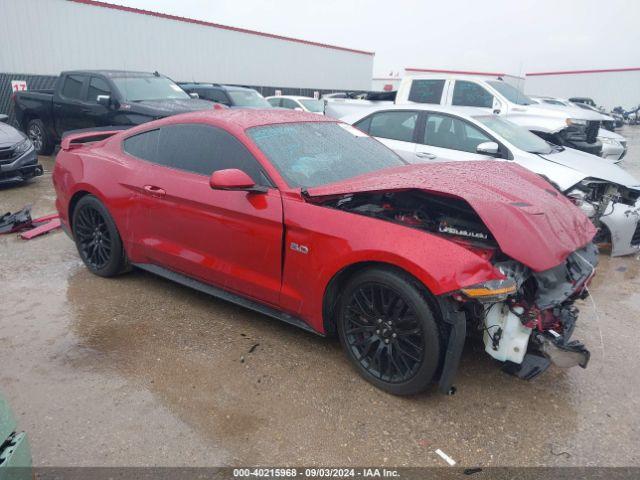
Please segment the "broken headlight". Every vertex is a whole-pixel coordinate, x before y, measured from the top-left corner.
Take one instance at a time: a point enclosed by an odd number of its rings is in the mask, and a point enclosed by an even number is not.
[[[483,303],[492,303],[504,301],[511,295],[517,292],[517,284],[512,278],[507,278],[500,280],[492,280],[460,289],[460,292],[463,297],[470,300],[476,300]]]

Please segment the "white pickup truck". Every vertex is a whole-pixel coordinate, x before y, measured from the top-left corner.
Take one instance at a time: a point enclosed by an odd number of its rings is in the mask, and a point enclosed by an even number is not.
[[[408,104],[417,103],[456,106],[474,107],[503,116],[512,122],[524,127],[543,138],[555,144],[567,146],[600,156],[602,143],[597,139],[601,118],[600,114],[578,108],[563,107],[546,104],[538,104],[512,85],[499,78],[449,74],[430,74],[432,75],[407,76],[402,79],[397,92],[364,94],[360,92],[352,95],[346,94],[347,98],[325,98],[325,114],[337,118],[341,118],[361,112],[365,109],[379,108],[387,104]]]

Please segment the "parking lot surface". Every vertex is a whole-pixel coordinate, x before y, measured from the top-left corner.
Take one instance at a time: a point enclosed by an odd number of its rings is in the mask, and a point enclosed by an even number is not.
[[[530,383],[505,375],[479,345],[467,344],[453,396],[442,396],[435,391],[409,398],[393,397],[369,385],[351,368],[336,339],[321,338],[138,270],[113,280],[94,276],[84,268],[70,239],[61,230],[28,242],[11,235],[0,236],[0,283],[2,290],[0,329],[0,386],[31,440],[35,465],[75,466],[218,465],[447,466],[434,450],[440,449],[463,466],[640,466],[640,351],[638,344],[640,300],[640,259],[636,256],[612,259],[601,254],[599,271],[591,287],[592,299],[579,302],[581,316],[574,335],[588,346],[593,356],[587,369],[560,370],[554,366]],[[50,175],[54,160],[44,157],[45,175],[25,185],[0,190],[0,211],[14,211],[33,203],[35,215],[54,212],[54,194]],[[640,127],[627,127],[619,132],[628,139],[630,152],[621,165],[640,179]]]

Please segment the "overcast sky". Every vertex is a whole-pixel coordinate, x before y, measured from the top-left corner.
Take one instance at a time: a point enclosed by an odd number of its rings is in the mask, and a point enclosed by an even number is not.
[[[640,1],[635,0],[392,0],[119,0],[107,0],[108,2],[277,34],[375,52],[374,76],[386,76],[391,71],[400,71],[406,67],[495,71],[519,75],[527,72],[640,66]]]

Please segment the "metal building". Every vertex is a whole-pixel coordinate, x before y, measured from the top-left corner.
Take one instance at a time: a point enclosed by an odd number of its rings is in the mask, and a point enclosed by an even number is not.
[[[593,99],[598,106],[602,106],[609,110],[618,106],[628,109],[637,107],[640,103],[640,67],[612,69],[526,73],[525,92],[532,95],[545,95],[563,98],[578,97],[588,97]]]
[[[270,93],[277,89],[299,93],[342,90],[366,90],[370,87],[375,53],[259,32],[89,0],[0,0],[0,112],[6,106],[12,80],[27,79],[29,89],[46,84],[62,71],[76,69],[108,69],[158,71],[177,81],[200,81],[268,87]]]

